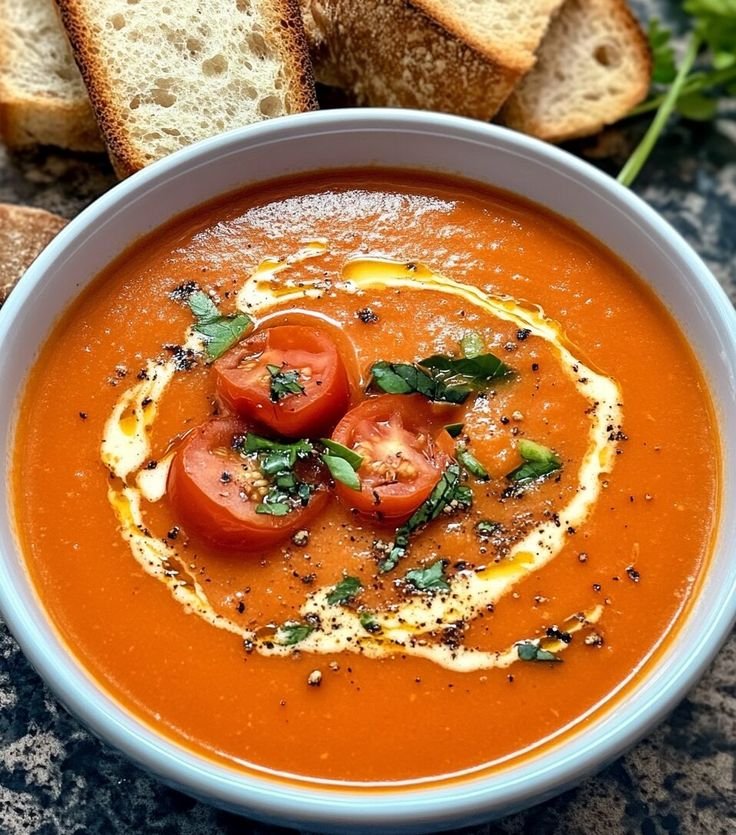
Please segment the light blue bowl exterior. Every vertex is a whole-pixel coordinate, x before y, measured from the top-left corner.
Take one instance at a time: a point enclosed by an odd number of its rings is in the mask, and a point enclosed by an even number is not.
[[[373,109],[318,112],[274,120],[203,141],[149,167],[111,190],[69,224],[29,270],[0,313],[0,446],[5,452],[5,476],[0,487],[0,610],[28,658],[66,707],[99,736],[172,786],[227,809],[268,821],[340,833],[350,830],[428,831],[484,821],[547,799],[608,764],[661,720],[697,681],[729,632],[736,617],[736,496],[730,474],[736,471],[736,314],[715,279],[684,240],[640,199],[597,170],[561,150],[501,128],[440,114]],[[629,263],[654,289],[684,329],[709,379],[722,431],[724,485],[718,542],[696,603],[673,643],[620,694],[613,709],[602,708],[583,718],[563,743],[494,773],[476,772],[448,785],[439,783],[365,790],[353,785],[337,788],[304,779],[289,783],[264,773],[242,773],[206,760],[169,742],[125,712],[95,684],[63,646],[41,610],[28,579],[13,532],[8,471],[18,399],[30,367],[55,320],[80,291],[123,248],[178,213],[234,189],[292,172],[371,165],[419,168],[459,175],[523,195],[578,223]]]

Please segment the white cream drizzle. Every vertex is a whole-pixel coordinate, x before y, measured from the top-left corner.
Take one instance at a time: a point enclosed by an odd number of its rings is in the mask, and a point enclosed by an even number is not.
[[[216,612],[200,585],[186,570],[174,546],[153,536],[144,526],[140,504],[141,496],[154,503],[164,497],[170,456],[153,470],[141,470],[150,455],[150,431],[161,399],[176,370],[174,360],[147,362],[145,378],[121,395],[106,423],[100,457],[113,474],[127,484],[119,490],[111,487],[108,495],[120,523],[121,533],[143,570],[165,583],[177,602],[214,626],[238,634],[262,655],[286,655],[298,651],[329,654],[348,650],[376,658],[398,653],[425,658],[452,670],[464,672],[507,666],[519,659],[515,644],[501,652],[489,652],[463,646],[447,646],[438,641],[445,628],[436,625],[469,621],[508,594],[525,577],[549,564],[564,548],[569,528],[578,529],[588,517],[600,496],[600,477],[610,472],[615,458],[616,432],[622,421],[621,394],[616,382],[582,363],[571,351],[559,325],[546,317],[540,307],[528,307],[509,297],[490,296],[478,288],[438,274],[422,264],[405,264],[377,258],[353,258],[344,265],[341,281],[284,275],[292,265],[327,252],[326,241],[311,241],[287,259],[266,259],[245,283],[237,296],[237,308],[254,315],[276,305],[340,292],[357,293],[396,287],[451,295],[546,340],[556,351],[561,367],[591,407],[588,411],[590,421],[588,446],[578,469],[578,488],[571,500],[558,512],[557,519],[541,522],[511,549],[505,560],[481,570],[460,571],[452,578],[450,591],[428,597],[417,597],[371,616],[379,631],[368,634],[355,611],[327,602],[332,586],[320,588],[309,595],[300,609],[300,618],[321,624],[296,646],[286,646],[257,636]],[[571,633],[599,620],[603,608],[599,607],[572,617]],[[201,339],[189,328],[184,348],[202,351]],[[136,488],[126,482],[136,470]],[[567,645],[558,641],[554,651],[563,651]]]

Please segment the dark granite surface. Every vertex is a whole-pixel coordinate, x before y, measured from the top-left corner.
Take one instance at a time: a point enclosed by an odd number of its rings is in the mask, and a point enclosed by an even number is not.
[[[185,835],[286,832],[223,813],[166,788],[95,739],[58,705],[22,656],[13,638],[0,626],[0,835],[69,835],[73,833],[181,833]],[[521,835],[576,835],[580,833],[736,833],[736,639],[732,636],[704,678],[660,728],[595,778],[549,802],[499,822],[463,831],[469,835]],[[714,124],[674,123],[636,184],[636,191],[661,213],[689,240],[736,302],[736,105],[726,108]],[[0,201],[32,204],[71,217],[115,181],[104,159],[51,152],[11,159],[0,150]],[[608,131],[602,139],[578,143],[572,150],[594,160],[605,169],[614,172],[643,128],[642,122]],[[635,4],[664,13],[673,5],[663,0]]]

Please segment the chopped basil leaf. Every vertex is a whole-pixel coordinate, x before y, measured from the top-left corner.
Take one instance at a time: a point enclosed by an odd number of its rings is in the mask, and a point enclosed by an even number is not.
[[[330,439],[322,438],[321,442],[329,452],[324,453],[321,457],[334,479],[357,491],[361,490],[361,482],[356,472],[363,463],[363,457],[348,448]]]
[[[517,651],[519,659],[523,661],[540,662],[561,662],[562,660],[555,653],[542,649],[535,643],[531,641],[528,641],[516,644]]]
[[[524,461],[524,463],[507,474],[506,478],[518,485],[525,484],[543,478],[562,468],[562,462],[555,452],[549,448],[530,440],[522,439],[517,444],[518,451]]]
[[[478,460],[466,447],[465,444],[460,443],[456,449],[456,457],[459,464],[467,471],[481,481],[488,481],[490,477],[488,472]]]
[[[488,353],[469,357],[458,358],[442,355],[434,355],[418,362],[420,366],[430,370],[444,381],[456,380],[470,386],[477,387],[493,380],[506,378],[514,374],[513,370],[493,354]]]
[[[331,605],[341,605],[349,602],[357,596],[363,587],[359,579],[351,576],[345,576],[333,589],[327,596],[327,602]]]
[[[245,453],[268,452],[286,452],[289,454],[290,466],[293,466],[297,458],[305,457],[314,451],[312,444],[307,440],[303,439],[290,443],[279,442],[248,432],[240,449]]]
[[[507,377],[514,372],[493,354],[480,354],[476,356],[458,358],[441,355],[434,355],[417,363],[393,363],[382,361],[374,364],[371,369],[372,384],[386,393],[397,394],[419,393],[431,400],[463,404],[472,391],[484,388],[490,381]]]
[[[205,350],[210,360],[217,359],[239,341],[246,332],[251,329],[253,324],[252,320],[247,314],[241,313],[228,316],[222,315],[210,297],[204,291],[199,290],[192,293],[188,299],[188,304],[196,320],[194,330],[203,337],[205,344]]]
[[[314,631],[314,627],[308,624],[291,621],[288,621],[279,627],[277,634],[277,641],[280,645],[287,646],[292,646],[304,640]]]
[[[445,429],[452,438],[457,438],[461,434],[464,427],[464,423],[455,423],[444,426]]]
[[[449,590],[450,586],[445,577],[445,572],[447,561],[440,559],[431,566],[424,569],[416,569],[408,571],[404,578],[405,582],[413,587],[418,591],[432,592]]]
[[[483,339],[480,333],[476,331],[466,331],[460,342],[461,349],[465,357],[473,358],[483,353],[485,347]]]
[[[280,516],[286,515],[290,512],[291,508],[288,504],[281,502],[264,502],[257,505],[255,509],[256,513],[265,515]],[[264,498],[268,499],[268,495]]]
[[[348,461],[342,458],[332,455],[325,454],[320,457],[326,465],[333,479],[342,483],[353,490],[360,491],[361,487],[361,483],[357,474]]]
[[[375,619],[373,613],[366,611],[360,613],[359,618],[361,624],[366,631],[372,634],[382,631],[380,625]]]
[[[363,462],[363,457],[347,447],[331,439],[323,438],[319,440],[332,455],[346,460],[356,472],[360,468]]]
[[[293,470],[298,459],[304,458],[314,453],[314,448],[310,442],[304,439],[289,443],[277,442],[252,433],[248,433],[236,441],[235,448],[243,454],[258,454],[258,464],[261,471],[271,481],[269,490],[255,509],[257,513],[275,516],[284,516],[296,508],[306,506],[314,490],[314,485],[299,480]]]
[[[476,523],[474,530],[480,538],[489,538],[496,531],[500,528],[500,523],[487,519],[482,519]]]
[[[280,367],[275,365],[267,364],[266,368],[271,377],[269,397],[272,402],[277,403],[289,395],[301,395],[305,394],[305,388],[299,383],[300,373],[297,369],[285,371]]]
[[[435,519],[447,508],[456,508],[467,509],[472,503],[472,491],[461,483],[460,467],[453,462],[446,469],[430,495],[411,516],[408,521],[397,530],[392,547],[388,554],[379,564],[379,572],[385,573],[393,569],[407,552],[411,535],[417,530]]]

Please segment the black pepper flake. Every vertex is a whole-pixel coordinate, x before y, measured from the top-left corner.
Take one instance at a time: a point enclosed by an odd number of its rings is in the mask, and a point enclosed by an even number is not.
[[[379,316],[369,307],[365,307],[355,312],[360,321],[366,324],[373,324],[379,321]]]
[[[500,419],[500,423],[504,425],[508,425],[510,422],[510,418],[506,416],[502,416]]]
[[[232,476],[229,472],[225,471],[224,470],[221,474],[219,479],[221,483],[226,484],[231,482],[232,480]]]
[[[601,585],[597,583],[593,583],[592,587],[595,592],[600,592],[601,590]]]
[[[148,406],[153,402],[152,398],[148,397],[145,397],[141,402],[141,406],[142,408],[146,408]]]
[[[148,374],[147,369],[144,368],[139,371],[136,376],[138,380],[146,380],[150,379]]]
[[[193,281],[189,281],[179,285],[168,294],[170,298],[175,301],[187,301],[193,293],[199,289],[199,285]]]
[[[516,337],[517,340],[522,341],[526,340],[529,335],[531,334],[531,330],[527,328],[522,328],[517,330]]]
[[[535,362],[531,364],[531,370],[535,372],[539,371],[539,364]]]
[[[87,420],[88,416],[88,413],[84,411],[81,411],[78,413],[81,420]]]
[[[571,643],[573,636],[568,632],[561,630],[556,626],[552,626],[547,629],[545,634],[548,638],[559,641],[567,645]]]
[[[236,605],[236,610],[239,614],[243,614],[245,610],[245,605],[243,601],[241,599]]]
[[[158,465],[158,461],[154,459],[150,459],[145,465],[145,469],[148,470],[152,470],[156,469]]]
[[[635,583],[639,582],[641,577],[640,573],[633,566],[629,566],[626,568],[626,572],[630,580]]]
[[[192,349],[186,348],[180,345],[168,344],[163,347],[172,355],[175,370],[180,371],[189,371],[196,363],[196,357],[195,353]]]

